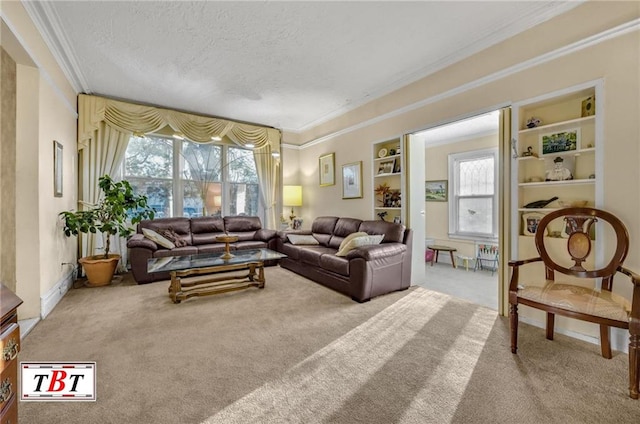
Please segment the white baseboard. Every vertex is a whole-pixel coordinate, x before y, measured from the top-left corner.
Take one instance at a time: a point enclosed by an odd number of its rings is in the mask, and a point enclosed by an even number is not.
[[[41,298],[41,318],[44,319],[56,306],[72,285],[74,272],[72,269],[46,293]]]
[[[628,345],[629,335],[627,330],[616,328],[611,328],[610,340],[612,350],[628,353]],[[600,345],[600,338],[573,331],[555,327],[554,329],[555,333],[561,334],[596,345]],[[537,320],[533,320],[529,318],[520,316],[519,319],[520,321],[533,326],[544,329],[546,328],[546,322],[542,322]]]

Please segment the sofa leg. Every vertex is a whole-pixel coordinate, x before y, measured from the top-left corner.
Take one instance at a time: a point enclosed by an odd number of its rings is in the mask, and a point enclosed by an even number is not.
[[[362,300],[360,300],[354,297],[350,297],[353,298],[351,299],[359,303],[364,303],[370,301],[370,298]]]

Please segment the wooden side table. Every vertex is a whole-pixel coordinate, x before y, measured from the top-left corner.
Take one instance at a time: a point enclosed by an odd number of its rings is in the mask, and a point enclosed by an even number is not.
[[[432,256],[431,265],[432,267],[434,263],[438,261],[438,256],[440,251],[449,252],[451,259],[453,268],[456,268],[454,254],[457,250],[458,249],[452,247],[441,245],[431,245],[426,247],[436,253]]]

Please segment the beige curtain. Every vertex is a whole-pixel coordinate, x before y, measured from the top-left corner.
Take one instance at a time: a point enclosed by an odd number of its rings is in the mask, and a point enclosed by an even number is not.
[[[265,218],[264,227],[270,229],[278,229],[277,224],[279,220],[279,216],[276,212],[276,201],[277,179],[279,162],[271,155],[271,146],[267,145],[261,149],[254,149],[254,157],[258,176],[260,183],[260,193],[265,209]]]
[[[98,184],[99,178],[107,173],[113,177],[122,164],[131,133],[111,127],[104,122],[100,122],[85,140],[81,152],[83,157],[81,163],[84,169],[79,170],[83,180],[81,198],[79,205],[81,209],[97,203],[101,194]],[[104,241],[101,234],[82,235],[80,243],[81,254],[83,257],[103,253]],[[119,271],[126,271],[127,251],[124,240],[117,238],[112,240],[110,253],[121,254],[122,258],[119,264]]]
[[[260,185],[263,189],[261,194],[266,210],[266,228],[276,228],[274,201],[277,182],[277,161],[268,153],[280,150],[281,131],[277,129],[236,122],[228,120],[192,114],[167,109],[124,102],[97,96],[80,94],[78,98],[79,119],[78,128],[78,148],[82,155],[79,184],[82,189],[80,194],[79,207],[86,203],[92,204],[98,201],[100,193],[97,179],[106,174],[114,175],[122,163],[129,139],[132,134],[140,135],[156,132],[168,126],[195,142],[210,142],[213,136],[226,137],[239,146],[253,145],[255,150],[264,154],[254,154]],[[83,237],[80,242],[82,256],[93,255],[101,246],[101,241],[93,237]],[[114,253],[123,254],[122,268],[126,262],[126,249],[124,240],[112,241]]]

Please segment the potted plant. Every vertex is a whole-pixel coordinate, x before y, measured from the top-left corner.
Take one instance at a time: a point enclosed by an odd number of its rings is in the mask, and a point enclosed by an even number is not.
[[[124,237],[130,236],[133,230],[128,221],[135,225],[143,219],[154,219],[154,210],[147,205],[147,197],[143,195],[135,195],[129,182],[125,180],[117,182],[107,175],[99,178],[99,188],[104,192],[98,203],[90,206],[89,210],[75,211],[64,211],[59,214],[64,222],[64,232],[67,237],[76,236],[81,233],[102,233],[104,242],[104,254],[85,257],[78,260],[85,272],[90,285],[95,286],[107,285],[111,282],[120,258],[118,254],[110,254],[110,236],[119,234]]]

